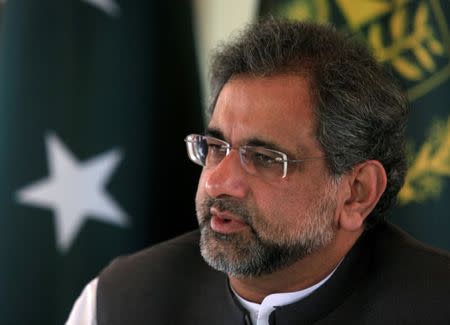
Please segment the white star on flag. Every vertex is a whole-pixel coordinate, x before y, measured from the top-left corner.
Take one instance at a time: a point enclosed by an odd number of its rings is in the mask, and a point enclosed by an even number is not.
[[[56,241],[59,252],[64,253],[68,251],[86,219],[93,219],[125,227],[128,223],[126,215],[105,190],[105,186],[114,170],[121,159],[121,154],[119,150],[113,150],[94,157],[84,162],[79,162],[54,134],[48,134],[46,138],[47,156],[50,174],[48,178],[36,182],[18,191],[17,198],[20,203],[27,204],[39,207],[54,209]]]
[[[102,10],[106,13],[111,16],[116,16],[120,14],[120,8],[118,4],[113,0],[81,0],[92,5]]]
[[[119,5],[114,1],[116,0],[81,0],[92,5],[102,10],[107,14],[111,16],[118,16],[120,13],[120,9]],[[6,0],[0,0],[0,3],[6,3]]]

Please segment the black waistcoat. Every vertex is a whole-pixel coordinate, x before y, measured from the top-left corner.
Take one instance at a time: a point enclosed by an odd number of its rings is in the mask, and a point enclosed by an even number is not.
[[[450,258],[449,254],[432,249],[419,243],[395,227],[386,222],[363,234],[330,279],[310,296],[298,302],[278,308],[270,315],[270,323],[276,325],[293,324],[450,324]],[[249,317],[230,291],[226,275],[210,268],[203,260],[199,252],[199,232],[195,231],[132,255],[116,259],[100,274],[97,292],[97,325],[129,324],[186,325],[233,325],[250,324]]]

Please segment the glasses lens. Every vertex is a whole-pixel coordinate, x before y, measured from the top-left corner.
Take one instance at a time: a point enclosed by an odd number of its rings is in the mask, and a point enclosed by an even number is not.
[[[192,135],[188,135],[185,139],[186,144],[189,158],[195,163],[204,166],[206,157],[207,151],[206,143],[202,140],[202,136],[193,134]]]
[[[285,169],[283,160],[286,159],[282,153],[272,150],[260,147],[242,146],[240,149],[240,154],[243,166],[249,173],[253,175],[257,175],[267,179],[274,179],[284,177],[284,171]]]
[[[270,180],[282,178],[286,176],[287,172],[287,155],[278,151],[256,146],[241,146],[239,149],[240,157],[243,168],[250,174]],[[226,142],[213,137],[192,134],[185,138],[189,158],[195,163],[207,167],[215,167],[227,156],[231,149],[230,145]]]
[[[210,167],[218,165],[229,152],[229,145],[225,142],[215,138],[206,136],[198,135],[193,134],[186,137],[185,141],[187,145],[188,156],[193,162],[198,164],[202,166],[206,166]]]
[[[225,142],[218,139],[212,137],[204,136],[203,139],[205,143],[204,147],[206,148],[206,155],[205,166],[211,167],[216,166],[221,162],[228,153],[231,147]]]

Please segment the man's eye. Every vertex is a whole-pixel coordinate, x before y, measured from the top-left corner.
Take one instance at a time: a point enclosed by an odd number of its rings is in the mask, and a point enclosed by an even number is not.
[[[254,164],[261,167],[265,167],[267,168],[272,166],[277,162],[275,158],[261,153],[254,153],[253,156],[253,160]]]
[[[212,144],[208,144],[208,151],[216,153],[226,152],[227,148],[224,146],[219,144],[215,144],[211,143]]]

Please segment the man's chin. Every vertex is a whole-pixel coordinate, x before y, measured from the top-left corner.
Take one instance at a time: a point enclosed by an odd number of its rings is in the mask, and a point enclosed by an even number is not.
[[[200,242],[201,254],[204,259],[210,266],[219,271],[232,275],[238,276],[247,275],[249,269],[248,265],[253,263],[252,262],[253,257],[251,251],[247,248],[250,246],[255,246],[249,240],[248,236],[241,232],[237,233],[225,234],[213,231],[210,227],[206,226],[201,228],[201,238]]]
[[[221,252],[223,253],[227,252],[231,254],[237,249],[234,249],[246,241],[242,233],[222,233],[214,231],[209,225],[206,226],[201,228],[201,242],[202,246],[207,246],[208,250]]]
[[[252,232],[247,231],[230,234],[223,234],[214,232],[210,227],[206,226],[201,228],[201,239],[200,243],[201,253],[204,259],[212,268],[237,278],[253,278],[272,273],[287,266],[304,257],[304,249],[293,250],[288,247],[284,247],[273,244],[263,242]]]

